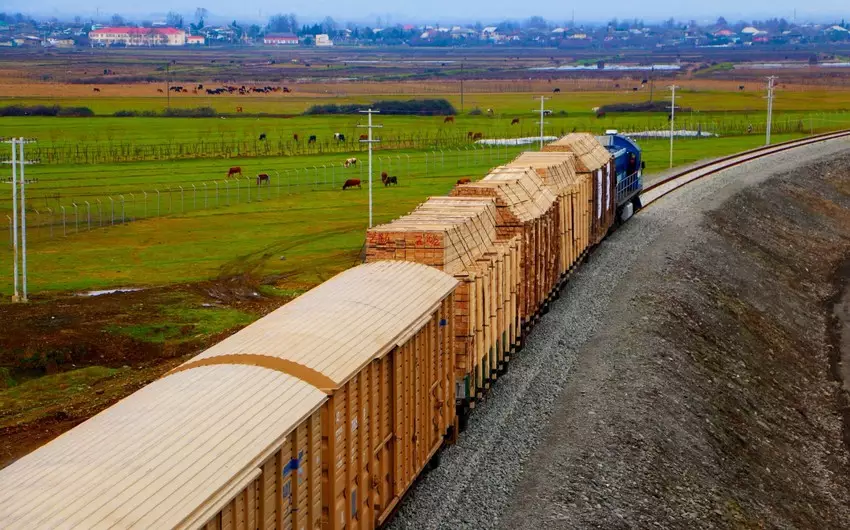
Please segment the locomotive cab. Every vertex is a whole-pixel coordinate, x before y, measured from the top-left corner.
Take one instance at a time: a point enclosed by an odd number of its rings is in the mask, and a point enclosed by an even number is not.
[[[631,217],[635,211],[641,207],[639,195],[642,190],[642,171],[645,166],[639,146],[630,138],[620,134],[615,130],[607,130],[605,135],[596,137],[598,141],[610,152],[614,160],[616,179],[617,218],[620,223]]]

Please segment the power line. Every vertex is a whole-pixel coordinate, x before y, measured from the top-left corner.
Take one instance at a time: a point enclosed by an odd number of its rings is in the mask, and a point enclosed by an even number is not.
[[[372,188],[373,160],[373,143],[379,143],[381,140],[373,140],[372,130],[376,128],[382,128],[382,125],[372,125],[372,115],[381,112],[370,109],[358,112],[368,114],[368,126],[358,125],[359,128],[368,128],[368,140],[360,140],[361,143],[368,143],[368,191],[369,219],[368,226],[370,229],[373,225],[373,211]]]

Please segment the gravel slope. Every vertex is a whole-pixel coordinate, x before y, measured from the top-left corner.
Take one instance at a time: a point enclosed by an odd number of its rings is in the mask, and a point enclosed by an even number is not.
[[[548,455],[536,452],[543,437],[586,438],[590,432],[570,432],[568,428],[587,429],[588,421],[553,425],[549,422],[559,398],[580,386],[569,378],[577,364],[577,352],[600,341],[616,342],[623,332],[609,325],[638,311],[639,290],[633,288],[644,267],[652,267],[665,252],[684,250],[699,240],[685,229],[701,218],[701,211],[717,206],[743,188],[761,182],[773,173],[790,170],[809,162],[850,149],[847,140],[838,140],[763,159],[726,171],[661,200],[635,217],[596,250],[530,337],[523,352],[512,360],[509,373],[497,383],[483,404],[477,408],[457,444],[444,450],[441,467],[427,474],[410,492],[389,528],[455,528],[534,527],[539,525],[522,508],[533,505],[534,499],[520,494],[529,486],[520,482],[527,469],[548,470],[557,482],[559,470],[548,465]],[[583,386],[581,392],[593,400],[629,400],[628,387],[613,388]],[[547,511],[547,527],[569,527],[570,515],[566,510],[560,523],[557,515]],[[592,381],[595,360],[581,358],[583,372]],[[603,418],[615,428],[628,428],[629,418]],[[617,466],[618,455],[591,455],[600,462]],[[641,477],[628,479],[639,485]],[[600,505],[582,507],[592,511]],[[586,416],[594,416],[594,410],[587,410]]]

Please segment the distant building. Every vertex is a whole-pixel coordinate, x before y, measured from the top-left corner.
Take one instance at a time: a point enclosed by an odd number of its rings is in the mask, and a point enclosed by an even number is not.
[[[73,48],[75,44],[75,40],[68,38],[48,38],[46,45],[51,47],[62,48]]]
[[[329,47],[334,45],[333,41],[329,37],[329,35],[325,34],[319,34],[315,36],[315,45],[318,47]]]
[[[294,33],[272,33],[264,36],[263,41],[264,45],[299,45],[299,39]]]
[[[187,37],[186,42],[187,45],[192,45],[201,46],[205,44],[205,37],[201,35],[191,35]]]
[[[128,46],[182,46],[186,44],[187,40],[186,32],[180,29],[168,27],[164,28],[113,27],[103,27],[105,28],[90,31],[88,36],[92,46],[111,46],[117,44]]]

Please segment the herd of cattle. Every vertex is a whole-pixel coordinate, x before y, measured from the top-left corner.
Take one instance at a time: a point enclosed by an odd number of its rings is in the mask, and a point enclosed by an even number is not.
[[[385,187],[392,185],[398,185],[398,177],[389,175],[387,172],[381,172],[381,180]],[[233,166],[228,169],[225,179],[233,178],[242,178],[243,174],[241,166]],[[361,179],[348,179],[343,183],[342,190],[346,190],[352,188],[361,188]],[[270,176],[266,173],[259,173],[256,178],[257,186],[267,185],[271,185],[271,181]],[[343,164],[344,168],[355,167],[358,162],[357,158],[352,157],[345,160]],[[468,179],[461,179],[464,180],[468,182]]]

